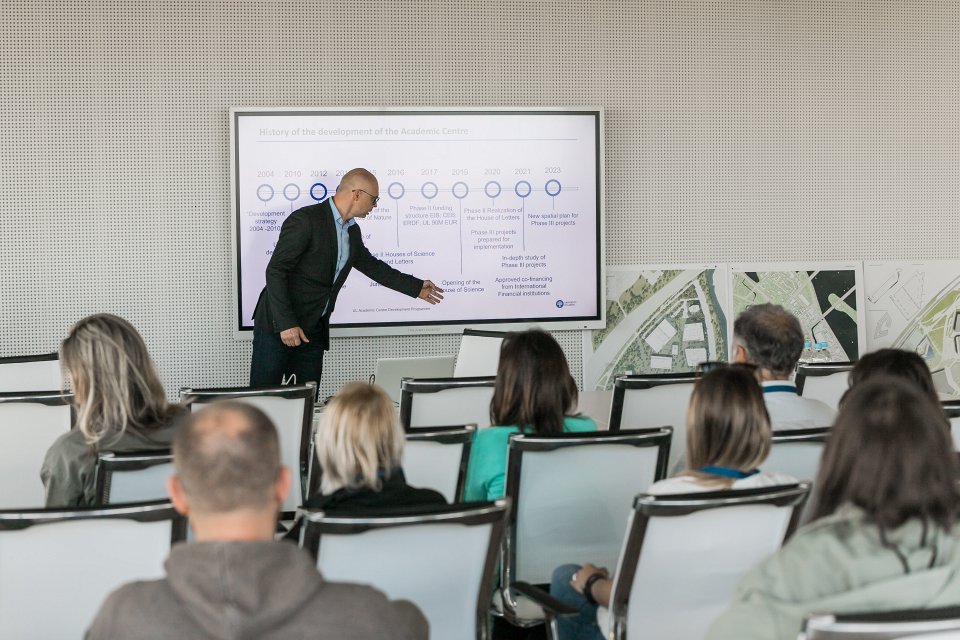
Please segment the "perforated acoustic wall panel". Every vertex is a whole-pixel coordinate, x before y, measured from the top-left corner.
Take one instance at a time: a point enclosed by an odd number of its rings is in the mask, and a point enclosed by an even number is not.
[[[960,186],[960,5],[952,1],[866,1],[518,1],[436,0],[428,1],[88,2],[0,0],[0,354],[52,351],[75,320],[96,310],[120,313],[141,329],[172,394],[179,385],[234,385],[247,380],[251,344],[232,340],[228,111],[229,106],[599,105],[606,108],[606,262],[767,261],[934,258],[958,258]],[[347,380],[370,375],[377,357],[454,353],[457,336],[334,339],[322,386],[327,395]],[[580,378],[579,333],[557,334]]]

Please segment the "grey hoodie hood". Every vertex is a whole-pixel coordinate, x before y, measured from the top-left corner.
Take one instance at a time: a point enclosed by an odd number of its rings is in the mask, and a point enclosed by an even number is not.
[[[202,542],[175,545],[165,565],[170,587],[195,623],[211,636],[219,638],[258,638],[310,602],[325,583],[308,554],[294,545],[271,542]]]

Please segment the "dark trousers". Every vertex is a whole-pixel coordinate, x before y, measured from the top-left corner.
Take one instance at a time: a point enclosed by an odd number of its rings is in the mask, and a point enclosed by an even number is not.
[[[319,392],[324,353],[323,342],[318,332],[316,336],[296,347],[289,347],[283,344],[279,334],[255,326],[250,376],[250,387],[260,387],[296,384],[302,385],[310,381],[315,381]]]

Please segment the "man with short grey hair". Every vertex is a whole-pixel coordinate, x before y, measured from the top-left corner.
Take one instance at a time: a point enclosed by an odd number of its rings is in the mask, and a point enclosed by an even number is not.
[[[757,365],[772,428],[776,430],[796,429],[831,426],[835,417],[835,411],[819,400],[801,397],[790,379],[802,353],[805,340],[799,320],[781,306],[767,303],[752,306],[743,311],[735,320],[730,361]]]
[[[392,602],[371,587],[325,582],[308,553],[291,544],[273,541],[278,513],[291,484],[290,470],[280,464],[278,436],[273,424],[258,408],[237,402],[220,402],[196,412],[179,430],[173,445],[176,475],[168,479],[168,490],[175,509],[189,518],[197,542],[175,545],[166,563],[167,577],[161,580],[136,582],[121,587],[107,598],[88,633],[88,639],[125,638],[177,639],[184,638],[249,638],[339,640],[393,639],[408,640],[428,638],[427,621],[411,602]]]

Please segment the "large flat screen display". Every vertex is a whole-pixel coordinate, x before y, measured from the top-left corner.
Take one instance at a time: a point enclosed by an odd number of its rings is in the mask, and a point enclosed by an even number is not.
[[[355,269],[349,274],[331,318],[332,335],[376,335],[424,332],[459,332],[465,327],[514,329],[534,324],[553,329],[594,329],[603,326],[602,110],[484,110],[470,109],[304,110],[231,109],[233,176],[236,318],[238,335],[250,334],[254,308],[265,282],[265,270],[285,218],[296,209],[321,202],[336,193],[341,176],[352,167],[365,167],[377,175],[381,202],[360,224],[365,246],[375,255],[400,271],[431,280],[445,290],[445,301],[435,306],[377,285]]]

